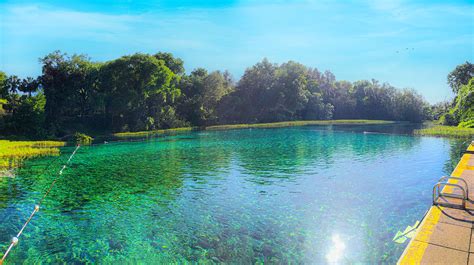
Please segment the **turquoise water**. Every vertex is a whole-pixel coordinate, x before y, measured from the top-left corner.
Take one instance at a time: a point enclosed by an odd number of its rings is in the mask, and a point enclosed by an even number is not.
[[[430,206],[432,186],[438,178],[452,170],[466,144],[446,139],[393,134],[410,131],[410,126],[385,125],[381,126],[316,126],[270,129],[255,129],[195,132],[135,142],[119,142],[81,148],[61,179],[8,258],[7,264],[28,263],[138,263],[181,262],[220,263],[329,263],[395,263],[405,246],[391,242],[394,234],[419,219]],[[15,179],[0,179],[0,250],[4,251],[11,237],[15,234],[73,149],[65,146],[59,159],[45,158],[30,160],[18,171]],[[383,133],[362,133],[366,131]]]

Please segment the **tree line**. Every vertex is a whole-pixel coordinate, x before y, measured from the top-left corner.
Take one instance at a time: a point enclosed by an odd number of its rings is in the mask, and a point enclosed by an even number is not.
[[[322,72],[293,61],[280,64],[272,63],[265,59],[248,68],[239,80],[235,81],[227,71],[208,71],[200,67],[187,74],[182,60],[169,53],[144,54],[140,53],[125,56],[106,62],[94,62],[84,55],[69,55],[56,51],[40,59],[42,74],[34,79],[30,77],[23,79],[0,72],[0,135],[23,135],[33,137],[57,137],[78,131],[96,134],[112,132],[135,131],[192,126],[205,126],[217,124],[251,123],[302,120],[355,119],[377,119],[418,122],[436,117],[440,108],[431,106],[413,89],[398,89],[386,83],[381,83],[375,80],[364,80],[353,82],[339,80],[329,71]]]

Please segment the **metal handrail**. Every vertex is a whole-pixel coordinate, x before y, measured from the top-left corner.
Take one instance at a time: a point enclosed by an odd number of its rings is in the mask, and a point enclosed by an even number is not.
[[[433,190],[433,202],[432,200],[433,205],[436,205],[453,206],[453,204],[447,203],[441,203],[437,202],[437,199],[441,197],[448,197],[462,199],[462,209],[466,209],[466,199],[467,201],[466,193],[465,189],[461,186],[457,184],[447,183],[443,183],[439,182],[434,185]],[[448,194],[440,192],[440,187],[441,185],[448,186],[456,187],[462,190],[462,198],[458,195],[454,194]],[[436,195],[436,190],[438,195],[437,197]]]
[[[465,179],[459,177],[447,176],[443,176],[443,177],[439,179],[438,183],[442,183],[445,180],[449,181],[451,179],[457,180],[463,182],[466,188],[465,190],[466,194],[466,198],[469,199],[469,190],[468,185]],[[445,183],[450,183],[448,182],[447,182]]]

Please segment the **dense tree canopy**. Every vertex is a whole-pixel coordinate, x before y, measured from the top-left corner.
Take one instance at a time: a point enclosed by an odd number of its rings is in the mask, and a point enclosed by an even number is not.
[[[0,72],[0,133],[41,137],[66,135],[78,131],[93,133],[105,133],[121,131],[134,131],[187,126],[205,126],[215,124],[268,122],[292,120],[337,119],[379,119],[417,122],[432,118],[438,109],[429,106],[422,97],[413,90],[400,90],[375,80],[364,80],[353,82],[339,80],[329,71],[322,72],[293,61],[275,65],[266,59],[248,68],[240,79],[235,83],[228,72],[215,71],[210,72],[199,67],[186,75],[183,61],[169,53],[160,52],[153,55],[137,53],[106,62],[94,62],[84,55],[71,55],[56,51],[41,59],[42,75],[36,78],[20,78]],[[463,114],[471,99],[472,84],[464,89],[463,78],[469,74],[469,65],[453,71],[448,79],[455,84],[460,83],[457,105]]]
[[[227,72],[222,73],[218,71],[208,74],[206,70],[201,68],[199,68],[191,72],[190,76],[184,76],[180,82],[180,86],[183,96],[178,107],[183,118],[187,121],[194,125],[203,126],[217,123],[219,118],[219,113],[217,108],[222,98],[233,90],[230,74]]]
[[[316,69],[312,69],[295,62],[290,62],[279,65],[271,64],[266,59],[247,70],[237,85],[235,91],[227,96],[231,98],[225,101],[225,106],[232,106],[228,112],[222,111],[223,118],[222,122],[269,122],[291,120],[360,118],[369,119],[404,120],[417,122],[427,118],[425,109],[428,105],[421,96],[412,90],[398,90],[387,84],[380,84],[374,80],[370,81],[364,80],[352,83],[345,81],[337,81],[332,73],[328,71],[321,73]]]
[[[454,93],[458,93],[459,90],[461,86],[468,84],[469,80],[474,77],[474,65],[469,62],[465,62],[464,64],[459,65],[450,73],[448,75],[447,80],[448,78],[448,83],[452,89]]]
[[[157,127],[165,127],[174,124],[169,124],[168,118],[162,115],[164,111],[169,113],[173,107],[175,99],[180,96],[180,90],[176,87],[179,77],[174,74],[166,65],[164,60],[159,60],[153,56],[142,54],[136,54],[131,56],[125,56],[105,64],[101,67],[99,76],[100,92],[103,96],[104,100],[104,111],[109,123],[110,128],[121,131],[126,130],[138,130],[149,129]]]
[[[440,118],[441,123],[447,125],[457,125],[460,127],[474,128],[474,65],[469,62],[465,62],[465,63],[456,67],[448,76],[448,83],[456,95],[452,103],[452,107]]]

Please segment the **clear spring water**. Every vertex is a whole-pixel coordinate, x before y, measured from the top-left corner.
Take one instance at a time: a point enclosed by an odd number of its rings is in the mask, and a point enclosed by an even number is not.
[[[316,126],[270,129],[254,129],[194,132],[135,142],[120,142],[81,148],[65,173],[8,258],[6,264],[27,263],[167,263],[171,262],[230,263],[395,263],[405,246],[392,242],[393,234],[418,220],[430,206],[431,188],[439,177],[450,172],[467,144],[455,140],[394,134],[411,130],[411,126],[391,125],[372,126]],[[0,178],[0,251],[4,251],[10,239],[18,230],[73,149],[65,146],[59,159],[53,157],[29,160],[17,173],[16,179]],[[363,130],[382,133],[363,133]]]

